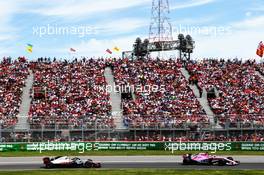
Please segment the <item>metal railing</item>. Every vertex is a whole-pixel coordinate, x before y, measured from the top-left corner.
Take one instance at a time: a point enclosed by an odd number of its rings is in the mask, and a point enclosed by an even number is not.
[[[13,126],[6,127],[2,122],[0,125],[0,142],[13,141],[32,141],[55,140],[99,140],[97,139],[106,140],[117,140],[121,138],[131,138],[131,140],[135,140],[140,135],[147,137],[150,137],[151,133],[158,133],[160,136],[167,135],[174,137],[178,135],[187,136],[191,134],[197,135],[200,137],[207,132],[215,134],[222,133],[228,137],[231,133],[235,133],[239,135],[246,133],[264,132],[264,123],[257,121],[230,121],[227,116],[227,121],[220,120],[220,122],[216,120],[215,123],[201,122],[193,122],[189,120],[185,121],[171,120],[169,119],[152,122],[148,121],[119,121],[123,124],[111,123],[112,122],[106,123],[100,119],[91,121],[87,120],[87,118],[82,118],[77,122],[49,120],[44,123],[31,122],[28,128],[18,130]],[[120,126],[124,126],[120,129],[115,126]]]

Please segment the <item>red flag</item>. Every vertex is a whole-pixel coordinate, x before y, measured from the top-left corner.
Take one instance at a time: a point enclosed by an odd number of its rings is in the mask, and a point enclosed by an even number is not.
[[[109,52],[107,53],[112,54],[112,51],[109,49],[107,49],[106,52]]]
[[[76,50],[72,48],[70,48],[71,53],[72,52],[76,52]]]
[[[261,57],[263,57],[264,50],[264,46],[262,40],[259,44],[258,48],[257,49],[256,54]]]

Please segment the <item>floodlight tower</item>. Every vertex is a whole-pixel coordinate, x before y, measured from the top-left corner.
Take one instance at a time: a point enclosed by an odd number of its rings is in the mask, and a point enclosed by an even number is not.
[[[171,41],[173,40],[172,33],[172,26],[169,20],[169,12],[170,14],[169,1],[167,0],[153,0],[152,4],[151,21],[150,27],[149,30],[149,41],[152,42],[156,42]]]
[[[193,53],[195,41],[193,39],[190,35],[184,36],[183,34],[179,34],[177,40],[173,40],[172,30],[172,26],[170,22],[169,15],[170,11],[169,4],[169,0],[153,0],[152,2],[151,21],[149,29],[149,39],[145,39],[143,43],[140,38],[137,38],[133,46],[133,51],[127,52],[123,52],[123,57],[126,57],[127,54],[130,53],[132,58],[135,56],[138,58],[148,57],[151,52],[158,52],[160,58],[160,52],[166,51],[170,51],[179,50],[179,58],[182,59],[190,60],[191,53]]]

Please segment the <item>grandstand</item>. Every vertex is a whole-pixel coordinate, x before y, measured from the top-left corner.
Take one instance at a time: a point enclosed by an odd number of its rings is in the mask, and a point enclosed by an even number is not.
[[[29,73],[28,70],[28,64],[21,59],[17,61],[12,62],[10,58],[6,59],[4,58],[0,65],[0,118],[2,127],[9,127],[15,125],[17,122],[17,116],[19,112],[19,109],[21,102],[22,89],[25,84],[25,80]]]
[[[68,62],[61,63],[57,62],[53,63],[33,63],[31,67],[34,74],[34,82],[33,89],[38,89],[42,92],[38,97],[33,94],[34,97],[31,103],[29,115],[29,121],[32,128],[39,128],[41,124],[51,128],[55,123],[57,128],[68,128],[68,126],[75,128],[80,126],[81,122],[85,123],[86,127],[91,128],[93,127],[96,119],[98,128],[103,128],[105,127],[110,128],[114,127],[113,118],[110,116],[111,112],[111,107],[109,99],[110,98],[109,94],[100,90],[100,86],[106,85],[106,81],[104,75],[103,76],[105,65],[104,61],[98,61],[90,60],[86,62],[66,63]]]
[[[1,141],[46,140],[142,140],[157,141],[168,140],[223,140],[262,141],[264,128],[264,77],[264,65],[249,61],[243,62],[236,60],[220,60],[206,59],[199,61],[191,60],[187,62],[179,59],[162,60],[158,59],[87,59],[68,61],[51,61],[47,58],[29,62],[24,58],[14,60],[5,57],[0,64],[1,73],[0,96]],[[108,85],[116,87],[110,91],[106,89]]]

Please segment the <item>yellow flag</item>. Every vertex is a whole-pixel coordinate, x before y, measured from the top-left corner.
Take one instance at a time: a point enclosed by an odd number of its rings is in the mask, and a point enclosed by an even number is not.
[[[31,44],[27,44],[26,51],[30,53],[34,52],[33,51],[33,45]]]
[[[113,50],[117,52],[121,51],[120,50],[120,48],[116,47],[114,47]]]

